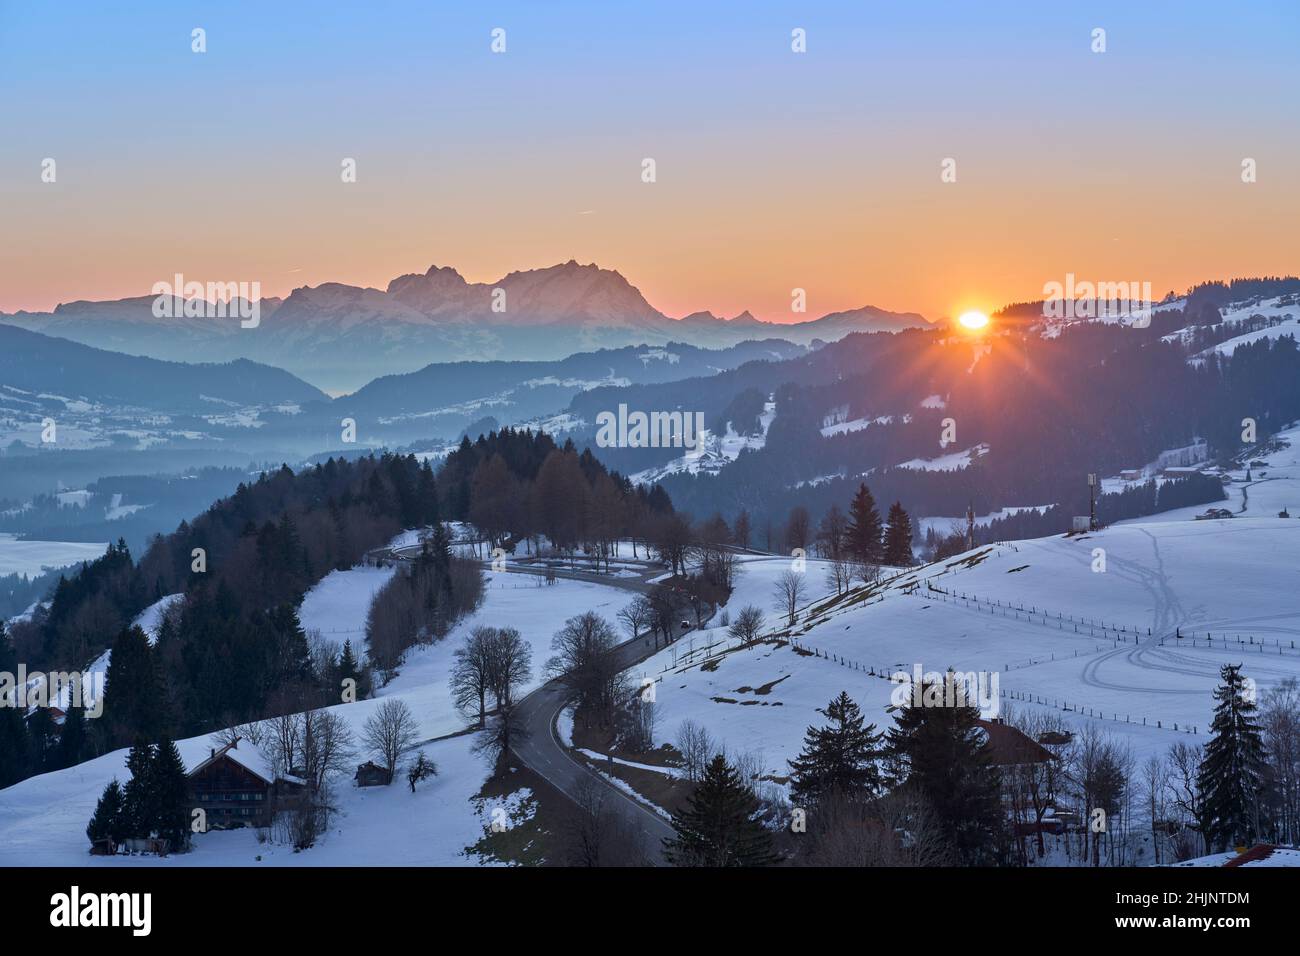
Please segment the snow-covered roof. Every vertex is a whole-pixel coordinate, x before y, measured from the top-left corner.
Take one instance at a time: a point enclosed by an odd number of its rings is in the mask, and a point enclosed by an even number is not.
[[[235,737],[231,742],[211,751],[209,756],[193,767],[187,770],[187,776],[193,776],[223,758],[229,758],[257,776],[269,785],[278,776],[291,782],[301,782],[295,778],[284,775],[277,775],[260,750],[247,741],[242,741],[247,745],[242,749],[238,748],[242,738]]]

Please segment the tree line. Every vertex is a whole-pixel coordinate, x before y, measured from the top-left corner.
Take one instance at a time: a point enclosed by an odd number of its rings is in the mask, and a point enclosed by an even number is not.
[[[349,568],[405,528],[440,524],[439,491],[431,465],[411,457],[386,454],[347,461],[333,458],[296,473],[287,467],[262,474],[169,535],[157,537],[137,564],[122,541],[72,576],[59,578],[46,608],[38,608],[29,621],[14,624],[0,646],[32,670],[80,670],[105,650],[110,650],[103,719],[90,722],[74,707],[60,728],[43,709],[24,722],[0,724],[0,752],[15,755],[3,773],[15,779],[65,766],[140,740],[190,736],[265,716],[340,702],[340,683],[351,678],[364,690],[370,678],[360,650],[305,633],[295,611],[307,590],[332,570]],[[444,554],[419,566],[415,582],[435,633],[476,603],[482,590],[476,570],[458,566]],[[153,643],[132,621],[152,602],[179,595],[162,618]],[[399,650],[381,640],[380,657],[387,663]]]
[[[659,534],[659,527],[673,516],[672,502],[660,487],[635,486],[618,472],[611,472],[587,448],[579,452],[570,439],[559,447],[547,433],[505,428],[470,441],[467,435],[448,457],[440,473],[440,486],[446,518],[468,521],[481,531],[492,548],[523,543],[530,551],[538,551],[544,543],[559,553],[573,553],[579,549],[603,561],[613,556],[618,540],[631,540],[634,546]]]
[[[1261,709],[1239,665],[1222,667],[1210,740],[1202,747],[1182,741],[1138,766],[1129,747],[1088,724],[1075,731],[1057,714],[1006,712],[1001,719],[1035,753],[1000,760],[991,747],[990,726],[973,706],[904,705],[886,732],[866,722],[858,705],[844,692],[819,711],[826,723],[808,727],[800,753],[789,761],[789,801],[757,786],[768,774],[744,755],[728,758],[695,722],[684,721],[676,739],[679,763],[696,786],[686,808],[672,819],[676,835],[665,847],[670,860],[680,866],[755,866],[784,861],[803,866],[1025,866],[1052,857],[1057,865],[1127,865],[1174,862],[1259,842],[1294,844],[1300,824],[1300,683],[1290,678],[1266,695]],[[925,685],[921,699],[933,689],[942,700],[943,686]]]

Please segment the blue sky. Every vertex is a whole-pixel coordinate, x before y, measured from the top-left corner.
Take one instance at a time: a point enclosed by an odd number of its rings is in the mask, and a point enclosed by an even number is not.
[[[810,311],[872,303],[936,313],[957,300],[1019,298],[1065,271],[1137,269],[1161,286],[1228,272],[1279,269],[1297,205],[1300,144],[1295,121],[1300,3],[1149,3],[515,4],[21,3],[0,1],[0,211],[9,224],[0,249],[0,309],[45,308],[72,298],[120,296],[172,271],[258,277],[275,293],[329,278],[372,285],[438,261],[478,279],[574,257],[620,269],[664,310],[779,313],[793,283],[817,289]],[[1024,239],[1036,221],[1065,218],[1078,241]],[[1242,193],[1232,173],[1244,155],[1258,157],[1262,176],[1254,193]],[[960,191],[934,189],[936,163],[958,157]],[[635,175],[642,157],[656,158],[660,180],[648,191]],[[359,183],[339,189],[340,158],[358,159]],[[1220,246],[1185,237],[1196,222],[1220,232]],[[41,158],[59,161],[57,187],[39,182]],[[791,54],[790,29],[806,29],[808,53]],[[507,54],[489,52],[492,28],[506,29]],[[207,53],[190,52],[192,28],[207,30]],[[1089,50],[1094,27],[1107,30],[1105,55]]]

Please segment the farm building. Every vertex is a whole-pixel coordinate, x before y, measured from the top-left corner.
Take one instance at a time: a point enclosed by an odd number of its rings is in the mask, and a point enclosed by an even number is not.
[[[358,787],[385,786],[391,784],[392,774],[388,769],[380,766],[370,760],[362,764],[358,765],[354,779]]]
[[[193,806],[205,810],[208,829],[228,828],[244,826],[264,827],[269,826],[276,812],[295,803],[306,788],[306,782],[299,777],[275,774],[263,756],[252,745],[239,749],[240,737],[227,744],[211,750],[208,758],[187,773]]]

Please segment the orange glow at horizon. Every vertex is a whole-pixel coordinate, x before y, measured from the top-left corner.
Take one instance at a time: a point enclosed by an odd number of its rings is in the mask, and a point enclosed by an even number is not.
[[[958,318],[958,323],[965,329],[969,331],[981,331],[988,327],[990,320],[987,314],[978,310],[969,310],[961,314]]]

